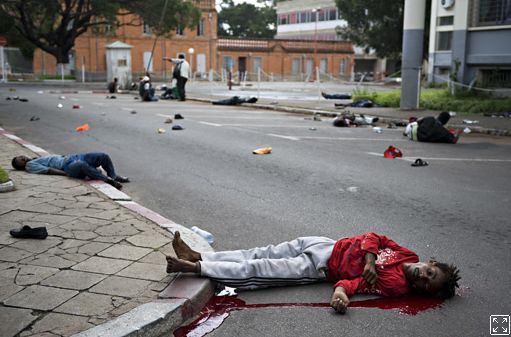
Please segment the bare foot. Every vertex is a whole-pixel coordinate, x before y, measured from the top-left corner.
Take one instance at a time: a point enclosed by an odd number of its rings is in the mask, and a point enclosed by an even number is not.
[[[169,256],[166,257],[167,263],[167,267],[166,269],[167,273],[182,272],[196,272],[198,271],[197,264],[193,262],[187,261]]]
[[[196,262],[200,260],[201,260],[201,254],[193,250],[181,239],[179,230],[174,233],[174,238],[172,242],[172,245],[175,252],[179,259],[180,259],[192,262]]]

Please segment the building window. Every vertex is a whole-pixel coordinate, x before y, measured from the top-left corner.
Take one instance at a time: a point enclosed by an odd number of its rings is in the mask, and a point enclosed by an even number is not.
[[[329,15],[328,13],[329,19],[327,20],[331,21],[333,21],[337,20],[337,9],[333,8],[330,8],[329,11]]]
[[[227,71],[232,71],[232,70],[234,67],[233,58],[230,56],[224,56],[223,59],[223,69],[225,69]]]
[[[511,24],[511,0],[475,0],[471,2],[472,8],[472,26],[478,26],[506,25]]]
[[[182,25],[178,25],[176,28],[176,35],[181,36],[185,35],[184,34],[184,31],[182,27],[180,26]]]
[[[347,71],[347,59],[342,59],[340,63],[340,75],[345,75]]]
[[[203,18],[201,18],[197,27],[197,36],[203,36],[205,35],[204,26],[205,28],[204,22],[205,24],[205,19]]]
[[[293,58],[292,61],[292,75],[296,75],[300,73],[301,64],[300,59],[301,58]]]
[[[151,35],[152,34],[152,30],[150,26],[146,23],[144,23],[143,26],[143,34],[147,35]]]
[[[453,25],[454,21],[454,16],[445,16],[443,17],[439,17],[438,20],[438,26],[446,26]]]
[[[511,88],[511,69],[480,69],[480,83],[482,87],[497,88]]]
[[[127,60],[125,59],[118,59],[118,62],[117,63],[118,67],[126,67],[127,65]]]
[[[300,12],[299,17],[299,23],[305,23],[310,22],[310,14],[309,12]],[[307,20],[308,18],[309,20]]]
[[[262,71],[262,58],[260,57],[254,57],[253,60],[253,68],[254,72],[257,72],[260,67]]]
[[[326,10],[321,9],[315,14],[318,15],[318,21],[326,21],[327,19],[327,14]]]
[[[285,25],[289,23],[289,19],[287,14],[284,14],[279,16],[279,24],[281,25]]]
[[[319,68],[321,73],[326,74],[328,71],[328,62],[327,58],[321,58],[320,61]]]
[[[451,50],[452,40],[452,31],[447,31],[443,32],[438,32],[437,35],[437,51],[449,51]]]

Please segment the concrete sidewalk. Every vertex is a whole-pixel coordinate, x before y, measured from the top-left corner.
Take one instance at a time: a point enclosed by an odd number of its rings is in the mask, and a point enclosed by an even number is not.
[[[212,284],[207,280],[184,275],[167,274],[165,255],[174,255],[171,243],[174,230],[181,230],[185,240],[196,249],[204,251],[211,250],[210,246],[193,232],[133,202],[129,196],[104,183],[96,181],[87,182],[60,176],[35,175],[11,169],[11,159],[17,155],[43,155],[48,153],[0,128],[0,165],[7,170],[16,187],[15,191],[0,194],[0,336],[45,336],[158,336],[164,333],[168,334],[200,310],[213,293]],[[10,236],[9,230],[19,228],[25,225],[33,227],[45,226],[50,234],[45,240],[27,239],[16,239]]]

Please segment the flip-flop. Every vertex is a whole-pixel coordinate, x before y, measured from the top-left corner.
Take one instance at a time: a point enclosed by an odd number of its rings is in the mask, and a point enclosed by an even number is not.
[[[411,164],[411,166],[415,167],[428,166],[428,163],[427,162],[422,160],[423,159],[417,158],[419,159],[416,159],[414,163]]]
[[[14,229],[10,231],[10,235],[17,238],[26,238],[41,239],[45,239],[48,235],[46,228],[47,227],[41,227],[31,228],[30,226],[26,225],[19,229]]]

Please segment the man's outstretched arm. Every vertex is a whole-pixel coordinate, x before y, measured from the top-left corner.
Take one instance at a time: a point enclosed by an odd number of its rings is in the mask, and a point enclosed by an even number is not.
[[[56,175],[67,176],[67,173],[61,170],[53,168],[49,168],[47,172],[48,175]]]
[[[330,305],[333,308],[338,312],[342,314],[344,314],[346,311],[350,302],[345,290],[343,287],[338,286],[335,289],[332,296]]]

